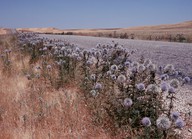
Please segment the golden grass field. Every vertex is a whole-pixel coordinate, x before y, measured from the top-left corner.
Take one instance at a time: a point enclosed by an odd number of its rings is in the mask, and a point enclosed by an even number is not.
[[[101,29],[68,29],[62,30],[64,29],[51,28],[53,27],[45,28],[18,28],[17,31],[37,32],[40,33],[60,34],[64,32],[65,33],[73,33],[74,35],[91,36],[108,37],[112,37],[119,38],[125,34],[126,32],[126,37],[124,38],[132,39],[132,38],[136,39],[147,40],[164,40],[169,41],[171,37],[174,38],[170,41],[177,41],[173,39],[177,39],[178,35],[181,35],[185,37],[187,43],[188,42],[192,42],[192,21],[188,21],[184,22],[175,24],[168,24],[152,26],[131,27],[127,28],[121,28]]]

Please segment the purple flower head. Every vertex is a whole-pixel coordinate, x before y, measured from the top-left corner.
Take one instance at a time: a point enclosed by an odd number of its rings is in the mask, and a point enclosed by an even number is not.
[[[179,86],[179,81],[177,79],[173,79],[170,84],[170,86],[175,87],[173,88],[178,88]]]
[[[132,99],[128,98],[125,98],[124,101],[124,103],[123,103],[125,107],[129,107],[133,104]]]
[[[150,61],[152,60],[148,59],[144,61],[144,66],[147,66],[153,63]]]
[[[116,80],[116,75],[113,74],[110,76],[112,80]]]
[[[183,79],[184,83],[188,83],[192,80],[188,77],[186,77]]]
[[[169,79],[169,75],[165,74],[161,75],[161,80],[165,80],[164,81]]]
[[[172,112],[171,115],[171,119],[175,121],[179,118],[180,114],[179,112]]]
[[[95,81],[96,77],[96,75],[95,74],[91,74],[90,77],[91,80]]]
[[[164,71],[166,73],[172,74],[175,70],[174,66],[170,64],[169,64],[165,66]]]
[[[102,88],[102,84],[100,83],[96,83],[94,88],[97,90],[103,89]]]
[[[131,64],[129,61],[126,61],[124,64],[125,67],[129,68]]]
[[[120,83],[124,83],[126,81],[126,77],[125,76],[121,74],[121,75],[118,76],[117,81]]]
[[[144,91],[145,89],[145,85],[142,83],[140,83],[136,85],[137,89],[140,91]]]
[[[161,90],[164,92],[168,91],[169,87],[169,84],[165,82],[161,83],[160,87],[161,85]]]
[[[112,65],[110,68],[112,72],[113,71],[114,72],[118,70],[118,67],[116,65]]]
[[[151,126],[151,123],[150,118],[146,117],[144,117],[141,121],[142,124],[147,127]]]
[[[85,63],[89,66],[93,64],[94,63],[90,60],[89,60]]]
[[[143,65],[139,65],[138,70],[139,73],[141,73],[147,68]]]
[[[168,93],[173,94],[177,92],[175,90],[174,87],[170,87],[168,91]]]
[[[185,122],[181,119],[177,119],[175,122],[176,127],[179,128],[183,128],[185,126]]]
[[[146,67],[151,71],[155,71],[156,69],[156,65],[154,64],[150,64]]]
[[[156,124],[158,128],[162,130],[166,130],[170,128],[171,124],[171,120],[170,122],[169,118],[162,116],[160,117],[156,120]]]
[[[50,69],[52,68],[51,65],[47,65],[47,69],[51,70]]]
[[[109,71],[108,70],[106,74],[109,76],[112,74],[110,70]]]
[[[91,90],[90,93],[93,97],[96,97],[98,94],[96,90]]]

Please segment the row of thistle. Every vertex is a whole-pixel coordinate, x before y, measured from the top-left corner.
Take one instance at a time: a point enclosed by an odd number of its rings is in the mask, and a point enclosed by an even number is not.
[[[27,74],[27,78],[41,78],[48,79],[52,85],[57,85],[57,87],[63,87],[63,84],[76,81],[78,86],[83,90],[87,105],[88,105],[94,116],[93,120],[98,124],[106,125],[105,122],[108,117],[113,121],[110,126],[106,126],[106,128],[111,128],[111,126],[118,128],[124,128],[127,126],[132,127],[126,130],[137,130],[138,132],[133,134],[139,134],[140,137],[149,138],[157,138],[168,137],[174,129],[182,129],[186,124],[182,113],[175,111],[175,100],[180,98],[175,97],[176,93],[178,93],[179,88],[191,82],[191,78],[185,75],[181,72],[175,69],[172,64],[157,66],[149,59],[144,59],[142,56],[139,61],[133,61],[129,56],[134,55],[135,51],[130,51],[119,44],[114,42],[107,44],[98,44],[95,48],[87,49],[80,48],[76,45],[70,43],[66,41],[43,38],[33,33],[20,33],[18,36],[21,50],[31,54],[31,58],[30,63],[39,63],[36,67],[37,75]]]

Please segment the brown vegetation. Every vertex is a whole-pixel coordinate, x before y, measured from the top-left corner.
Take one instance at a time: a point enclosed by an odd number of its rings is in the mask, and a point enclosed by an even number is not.
[[[18,52],[16,47],[12,47],[17,41],[11,37],[7,38],[2,38],[1,36],[0,52],[3,52],[3,50],[7,49],[11,50],[10,61],[11,59],[11,68],[8,70],[1,60],[0,63],[0,129],[0,139],[52,139],[56,139],[63,138],[67,139],[76,138],[82,138],[86,139],[95,138],[109,138],[109,134],[105,133],[103,129],[92,124],[91,115],[84,102],[84,99],[81,94],[81,91],[73,85],[68,86],[59,90],[54,89],[50,88],[49,84],[41,80],[38,80],[27,78],[26,73],[31,71],[33,66],[29,64],[29,57],[22,55]]]
[[[102,37],[109,37],[127,39],[131,39],[150,40],[169,41],[172,42],[192,42],[192,21],[188,21],[183,23],[173,24],[164,25],[152,26],[134,27],[126,28],[122,28],[102,29],[75,29],[61,30],[54,28],[34,28],[16,29],[19,31],[35,32],[52,34],[71,35],[93,36]]]

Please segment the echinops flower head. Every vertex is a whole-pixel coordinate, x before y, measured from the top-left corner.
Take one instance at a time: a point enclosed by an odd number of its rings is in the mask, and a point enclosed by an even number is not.
[[[145,85],[142,83],[138,83],[140,84],[136,84],[137,89],[140,91],[144,91],[145,89]]]
[[[144,117],[141,121],[142,125],[146,126],[147,127],[151,126],[151,123],[150,118],[146,117]]]
[[[159,94],[161,90],[160,89],[157,85],[153,84],[151,84],[147,86],[147,92],[157,94],[158,92]]]
[[[124,101],[124,103],[123,103],[125,107],[129,107],[133,104],[132,99],[128,98],[125,98]]]
[[[169,84],[165,82],[162,82],[160,86],[162,91],[164,92],[168,91],[169,87]]]
[[[188,77],[186,77],[183,79],[184,83],[189,83],[191,81],[190,77],[186,76]]]
[[[176,112],[172,112],[171,115],[171,119],[175,121],[179,118],[180,114],[179,112],[175,111]]]
[[[179,86],[179,81],[177,79],[173,79],[172,81],[171,79],[170,86],[171,86],[175,88],[178,88]]]
[[[100,83],[96,83],[95,85],[95,89],[98,90],[102,89],[102,84]]]
[[[117,81],[117,82],[122,83],[124,83],[126,81],[126,77],[125,76],[121,74],[121,75],[118,76]]]
[[[175,125],[176,127],[181,129],[182,128],[185,126],[185,122],[181,119],[180,118],[175,121]]]
[[[113,65],[110,67],[111,71],[116,72],[114,71],[118,71],[118,69],[117,65]]]
[[[177,93],[176,92],[176,91],[174,87],[169,87],[168,93],[171,94]]]
[[[166,130],[170,128],[171,124],[171,121],[169,120],[170,119],[164,116],[160,116],[156,121],[156,124],[158,128],[162,130]]]

